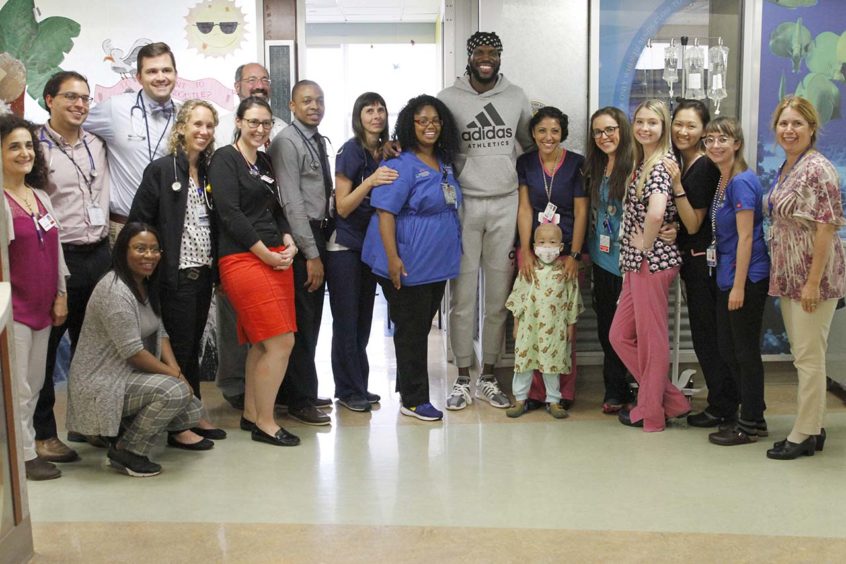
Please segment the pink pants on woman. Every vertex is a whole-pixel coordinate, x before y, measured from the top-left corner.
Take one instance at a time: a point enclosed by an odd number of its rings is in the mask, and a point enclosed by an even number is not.
[[[643,420],[645,432],[662,431],[665,427],[665,418],[680,416],[690,410],[688,400],[668,379],[669,358],[668,310],[669,288],[678,271],[678,267],[653,273],[649,272],[648,262],[644,260],[639,271],[625,273],[624,279],[617,309],[611,326],[609,338],[614,350],[638,383],[637,406],[630,411],[631,422]]]

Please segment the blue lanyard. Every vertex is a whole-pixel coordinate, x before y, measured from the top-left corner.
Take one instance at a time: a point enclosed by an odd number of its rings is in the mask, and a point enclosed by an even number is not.
[[[88,155],[90,168],[90,177],[86,175],[79,165],[75,160],[72,155],[66,152],[59,141],[56,139],[47,131],[46,126],[42,126],[40,132],[39,139],[41,143],[46,143],[51,152],[54,145],[64,155],[70,160],[83,179],[89,191],[89,195],[93,198],[92,189],[92,185],[97,175],[96,166],[92,154],[83,133],[80,137]]]

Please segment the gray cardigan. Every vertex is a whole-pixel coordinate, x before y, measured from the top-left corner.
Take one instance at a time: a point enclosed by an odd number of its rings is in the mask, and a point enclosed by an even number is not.
[[[88,303],[78,345],[71,365],[68,384],[67,429],[88,435],[117,436],[121,422],[125,391],[126,377],[139,372],[126,361],[145,348],[140,333],[140,304],[128,286],[112,272],[108,272],[95,287]],[[160,320],[155,349],[149,351],[158,358],[161,350],[161,339],[167,335]]]

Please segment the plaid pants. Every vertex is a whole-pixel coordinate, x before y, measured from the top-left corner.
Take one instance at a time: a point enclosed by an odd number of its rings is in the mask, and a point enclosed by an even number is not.
[[[201,416],[202,404],[194,395],[189,385],[183,381],[170,376],[140,373],[127,378],[122,417],[132,419],[120,440],[123,448],[140,455],[147,456],[156,443],[158,435],[164,431],[182,431],[196,426]]]

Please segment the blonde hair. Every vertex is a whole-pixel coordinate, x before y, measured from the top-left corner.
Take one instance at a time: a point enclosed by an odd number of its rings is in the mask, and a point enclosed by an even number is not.
[[[772,129],[775,131],[783,111],[789,108],[793,109],[798,112],[809,125],[812,130],[810,144],[810,148],[814,148],[817,137],[817,132],[819,128],[819,115],[814,105],[804,97],[794,95],[790,95],[783,98],[777,106],[772,117]]]
[[[642,165],[641,173],[637,181],[636,187],[636,191],[638,198],[642,197],[646,181],[650,176],[653,169],[670,151],[672,146],[670,137],[671,125],[669,114],[667,107],[661,100],[653,99],[645,101],[638,105],[634,112],[632,121],[634,130],[637,129],[636,123],[637,115],[642,109],[649,110],[658,116],[662,123],[662,131],[659,139],[657,148]],[[644,153],[643,148],[640,142],[635,142],[637,162],[640,163],[644,160]]]
[[[180,148],[183,152],[187,152],[186,140],[182,130],[187,123],[194,109],[198,107],[204,107],[211,111],[213,117],[215,128],[219,123],[218,114],[212,105],[205,100],[193,99],[185,102],[180,108],[178,112],[168,140],[168,149],[171,154],[176,154]],[[214,150],[214,139],[212,135],[211,141],[202,154],[206,159],[210,158]]]
[[[732,138],[740,144],[734,152],[734,162],[732,168],[732,176],[744,171],[749,168],[743,154],[745,144],[744,139],[744,135],[741,127],[735,118],[721,116],[709,122],[704,129],[704,136],[715,133]]]

